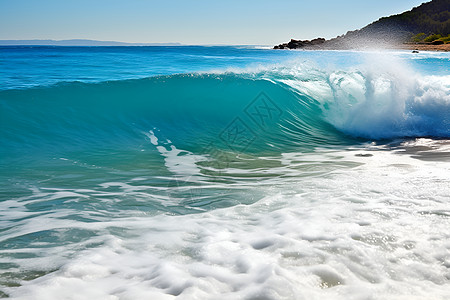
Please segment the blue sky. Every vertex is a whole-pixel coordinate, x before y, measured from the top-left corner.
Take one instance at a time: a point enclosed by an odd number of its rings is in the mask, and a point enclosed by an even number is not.
[[[49,0],[0,0],[0,39],[72,39],[76,38],[130,42],[178,42],[187,44],[274,44],[284,42],[291,38],[308,39],[319,37],[331,38],[351,30],[358,29],[381,17],[406,11],[427,1],[421,0],[379,0],[375,1],[353,0],[317,0],[311,1],[277,0],[163,0]]]

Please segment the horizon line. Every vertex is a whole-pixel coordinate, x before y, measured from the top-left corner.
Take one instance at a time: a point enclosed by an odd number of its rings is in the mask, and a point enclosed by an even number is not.
[[[0,46],[272,46],[272,44],[213,44],[215,43],[207,44],[209,43],[201,44],[186,44],[178,42],[128,42],[105,40],[98,40],[77,38],[75,39],[64,39],[60,40],[52,39],[0,39]]]

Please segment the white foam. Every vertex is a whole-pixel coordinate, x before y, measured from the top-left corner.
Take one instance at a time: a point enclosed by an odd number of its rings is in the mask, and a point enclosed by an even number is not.
[[[239,69],[231,69],[226,71],[248,78],[268,80],[275,83],[281,83],[290,87],[294,91],[313,99],[321,104],[326,120],[340,130],[348,134],[360,137],[381,139],[410,136],[429,136],[450,137],[450,75],[428,75],[424,72],[416,70],[411,66],[411,59],[435,59],[450,60],[448,53],[422,53],[416,56],[400,51],[384,51],[347,53],[341,52],[350,61],[360,60],[360,63],[353,63],[349,67],[344,63],[335,61],[328,51],[309,53],[303,53],[298,58],[278,64]],[[323,54],[322,66],[316,57]]]
[[[189,151],[185,150],[177,149],[169,139],[165,142],[159,141],[154,132],[153,131],[143,132],[150,140],[151,143],[156,146],[156,148],[160,154],[164,157],[166,167],[170,171],[174,173],[174,175],[184,176],[188,176],[188,177],[200,174],[200,170],[197,166],[196,163],[207,159],[204,156],[196,155]]]
[[[57,271],[29,282],[22,282],[22,287],[5,289],[15,299],[175,299],[348,299],[350,294],[355,299],[447,299],[450,295],[450,218],[444,214],[448,209],[450,163],[446,162],[437,163],[419,160],[398,152],[370,145],[365,148],[354,148],[347,151],[317,149],[313,155],[287,153],[278,158],[286,170],[298,173],[292,180],[279,181],[277,185],[256,184],[251,188],[267,195],[252,205],[241,205],[192,215],[176,216],[169,215],[120,217],[104,222],[85,223],[46,217],[45,228],[54,228],[83,226],[102,232],[103,244],[78,253],[72,258],[66,258],[62,267]],[[300,176],[314,165],[325,165],[334,162],[336,166],[329,171],[315,176]],[[126,235],[114,235],[112,228],[122,228],[127,231]],[[420,140],[409,147],[426,144],[427,140]],[[54,258],[46,257],[38,261],[42,264]],[[37,217],[34,224],[42,224]]]

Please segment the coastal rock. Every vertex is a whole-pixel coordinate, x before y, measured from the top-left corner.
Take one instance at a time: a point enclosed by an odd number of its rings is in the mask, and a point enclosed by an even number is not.
[[[317,38],[310,41],[311,40],[299,40],[291,39],[288,43],[284,43],[276,46],[275,45],[273,49],[287,49],[285,48],[291,49],[306,48],[304,47],[316,46],[322,44],[326,41],[324,38]]]
[[[311,44],[314,45],[319,45],[324,43],[325,41],[325,39],[323,38],[317,38],[312,40],[311,39]]]

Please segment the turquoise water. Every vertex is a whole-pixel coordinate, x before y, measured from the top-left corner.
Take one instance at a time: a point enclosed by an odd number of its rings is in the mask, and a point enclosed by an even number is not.
[[[311,51],[278,51],[245,47],[0,47],[0,289],[4,297],[31,299],[169,299],[177,296],[186,299],[347,299],[350,294],[364,299],[377,292],[373,299],[427,297],[441,300],[449,296],[450,274],[449,215],[450,55],[446,53]]]

